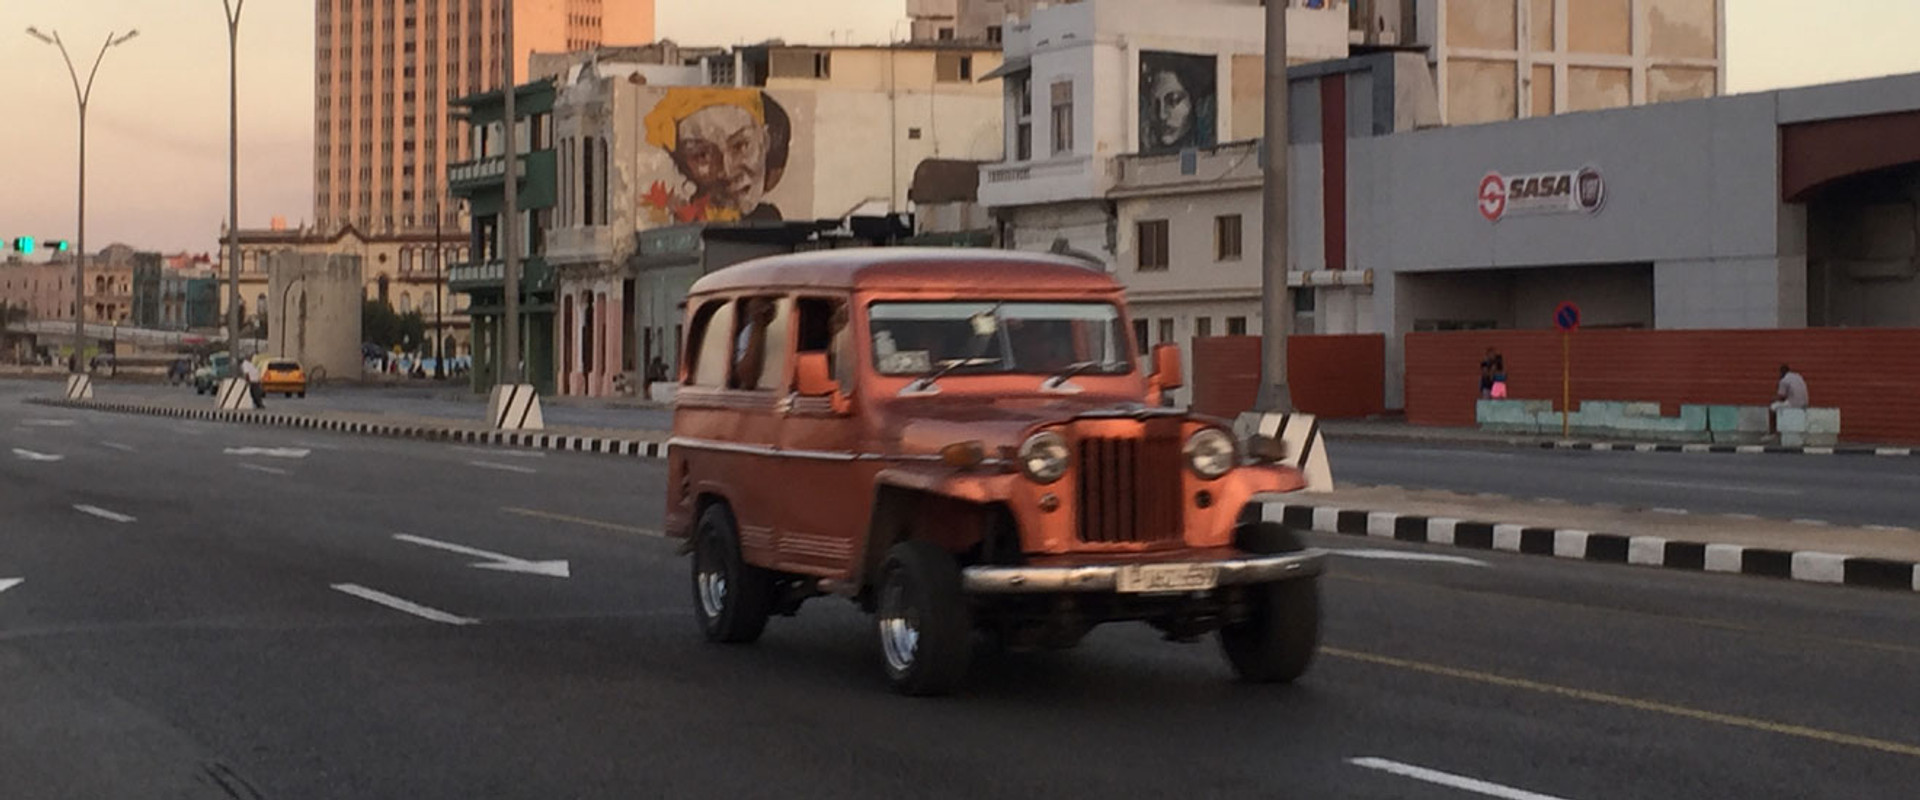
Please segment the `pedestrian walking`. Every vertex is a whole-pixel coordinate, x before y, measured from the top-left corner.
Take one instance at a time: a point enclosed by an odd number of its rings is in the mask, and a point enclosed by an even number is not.
[[[241,361],[241,374],[247,382],[250,395],[256,408],[264,408],[264,389],[262,383],[262,376],[258,365],[251,359]]]
[[[1480,365],[1480,386],[1482,399],[1504,399],[1508,397],[1506,369],[1503,356],[1494,348],[1489,347]]]

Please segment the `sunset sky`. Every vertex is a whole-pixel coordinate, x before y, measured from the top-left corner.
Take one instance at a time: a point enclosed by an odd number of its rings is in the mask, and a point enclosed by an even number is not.
[[[73,90],[56,49],[24,34],[27,25],[61,33],[83,74],[109,33],[138,28],[141,36],[106,54],[89,106],[89,250],[120,240],[143,249],[213,251],[226,204],[227,91],[226,30],[220,0],[5,0],[0,7],[0,53],[0,94],[9,110],[0,134],[0,236],[74,237],[75,117]],[[1920,3],[1913,0],[1853,0],[1819,3],[1802,0],[1728,0],[1729,91],[1744,92],[1920,70],[1920,49],[1911,36],[1920,29]],[[280,215],[296,225],[311,217],[311,177],[313,6],[308,0],[255,0],[247,5],[241,38],[242,223],[255,228]],[[904,31],[904,0],[659,0],[659,33],[683,43],[731,45],[781,37],[791,42],[884,41]]]

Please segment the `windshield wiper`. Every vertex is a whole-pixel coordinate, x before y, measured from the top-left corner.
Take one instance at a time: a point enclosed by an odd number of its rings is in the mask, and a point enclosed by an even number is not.
[[[1104,367],[1113,362],[1097,360],[1078,362],[1069,365],[1059,372],[1054,374],[1042,382],[1042,389],[1057,389],[1064,385],[1072,378],[1095,367]]]
[[[934,389],[935,382],[958,368],[965,366],[985,366],[999,363],[1001,359],[994,357],[975,357],[967,358],[950,359],[939,362],[939,366],[918,378],[902,389],[901,394],[923,393]]]

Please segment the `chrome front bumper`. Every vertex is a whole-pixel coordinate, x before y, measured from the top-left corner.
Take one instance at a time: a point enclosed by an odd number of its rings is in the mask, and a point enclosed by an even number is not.
[[[962,589],[969,594],[1110,593],[1117,591],[1118,575],[1123,565],[1106,565],[1054,567],[967,567],[962,570]],[[1276,555],[1192,562],[1218,567],[1218,586],[1253,584],[1312,577],[1322,573],[1326,556],[1325,550],[1310,549],[1300,552]]]

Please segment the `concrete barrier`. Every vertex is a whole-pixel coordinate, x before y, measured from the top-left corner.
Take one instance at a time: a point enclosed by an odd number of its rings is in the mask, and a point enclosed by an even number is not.
[[[1841,414],[1838,408],[1809,408],[1805,409],[1782,409],[1774,413],[1781,446],[1794,447],[1829,447],[1837,445],[1841,428]]]
[[[251,387],[247,380],[239,378],[227,378],[219,383],[216,395],[218,408],[224,410],[255,410],[259,408],[251,394]]]
[[[95,397],[91,377],[83,373],[69,375],[66,382],[65,397],[68,401],[91,400]]]

